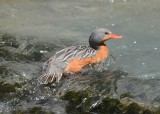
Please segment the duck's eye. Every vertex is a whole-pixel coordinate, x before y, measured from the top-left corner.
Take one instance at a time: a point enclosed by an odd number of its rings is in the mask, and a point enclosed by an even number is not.
[[[109,35],[109,33],[107,32],[104,33],[107,35]]]

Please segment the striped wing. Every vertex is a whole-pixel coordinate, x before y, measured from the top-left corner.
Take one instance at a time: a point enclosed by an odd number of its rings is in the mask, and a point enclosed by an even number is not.
[[[72,46],[64,49],[58,52],[47,61],[44,63],[43,68],[43,69],[45,73],[41,76],[40,75],[39,81],[43,83],[44,84],[52,83],[55,79],[57,83],[58,82],[60,82],[58,81],[62,78],[63,72],[67,65],[70,61],[75,59],[78,58],[84,59],[85,58],[90,58],[96,54],[96,50],[95,50],[89,46],[84,46],[81,45],[77,46]]]

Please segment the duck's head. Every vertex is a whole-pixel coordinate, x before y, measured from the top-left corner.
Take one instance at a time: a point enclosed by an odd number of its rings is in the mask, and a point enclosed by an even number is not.
[[[110,39],[119,39],[123,37],[118,35],[112,33],[112,32],[107,29],[103,28],[99,28],[95,30],[91,33],[89,40],[89,44],[92,48],[97,49],[99,48],[99,46],[103,45],[105,41],[109,40]]]

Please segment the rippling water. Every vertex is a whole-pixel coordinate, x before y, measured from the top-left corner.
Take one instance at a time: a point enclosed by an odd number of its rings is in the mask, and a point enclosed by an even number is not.
[[[110,53],[114,58],[110,64],[109,69],[113,69],[120,72],[120,77],[116,77],[116,73],[111,70],[111,72],[101,72],[96,75],[96,77],[80,77],[81,80],[79,85],[75,83],[77,79],[62,81],[57,93],[48,91],[44,94],[44,92],[37,89],[40,93],[38,94],[47,95],[63,93],[65,90],[76,89],[81,89],[89,86],[95,88],[100,92],[105,91],[106,86],[104,81],[101,87],[96,80],[98,75],[103,76],[102,79],[110,80],[110,75],[112,81],[111,85],[116,86],[117,89],[110,88],[110,95],[114,97],[118,96],[121,93],[129,92],[133,94],[136,100],[153,104],[160,104],[160,93],[159,89],[160,83],[160,37],[159,39],[160,33],[160,17],[159,13],[160,9],[160,0],[101,0],[97,1],[85,0],[72,0],[68,1],[62,0],[47,0],[43,1],[29,0],[0,0],[0,29],[1,33],[10,33],[15,35],[20,44],[19,48],[20,52],[27,53],[24,49],[26,49],[26,45],[31,44],[38,44],[46,47],[38,50],[47,54],[42,61],[26,61],[21,62],[7,61],[1,57],[1,65],[7,64],[12,68],[20,73],[23,78],[30,79],[40,76],[42,62],[51,56],[56,51],[71,45],[83,44],[88,45],[88,38],[92,30],[98,27],[104,27],[109,29],[113,32],[124,36],[124,38],[120,40],[112,40],[106,43],[110,49]],[[14,81],[20,81],[21,77],[16,77]],[[52,51],[46,51],[45,49],[49,49]],[[12,83],[14,80],[9,79]],[[95,86],[91,85],[95,82]],[[52,102],[54,104],[56,100]],[[7,104],[1,104],[4,106]],[[28,47],[31,51],[33,50]],[[33,47],[37,49],[38,47]],[[92,80],[88,82],[87,80]]]

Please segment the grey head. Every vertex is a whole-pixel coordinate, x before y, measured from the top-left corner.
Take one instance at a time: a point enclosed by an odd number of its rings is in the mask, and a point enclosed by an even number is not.
[[[89,40],[89,45],[93,48],[97,50],[100,45],[102,45],[103,41],[102,43],[104,36],[108,34],[108,35],[111,34],[111,31],[107,30],[109,29],[103,28],[97,28],[99,29],[95,29],[91,34]]]

